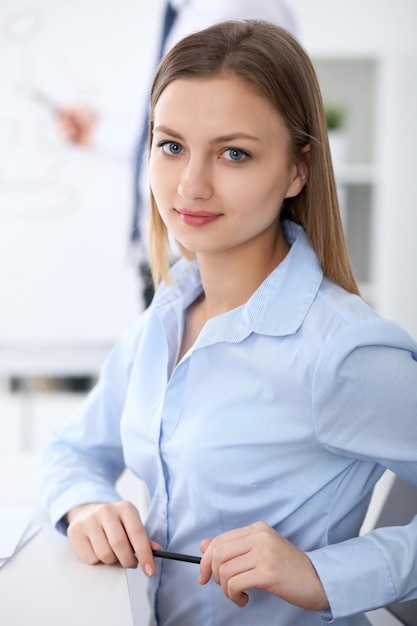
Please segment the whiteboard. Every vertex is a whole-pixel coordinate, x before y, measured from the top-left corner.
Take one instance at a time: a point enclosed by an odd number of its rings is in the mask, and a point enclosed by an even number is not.
[[[130,161],[118,161],[93,151],[70,147],[59,135],[51,111],[32,98],[33,90],[41,89],[60,105],[81,103],[136,122],[142,110],[149,63],[140,62],[154,52],[159,23],[160,1],[118,0],[1,0],[0,9],[0,345],[85,344],[111,344],[133,320],[141,309],[139,286],[134,267],[127,256],[132,196],[132,169]]]

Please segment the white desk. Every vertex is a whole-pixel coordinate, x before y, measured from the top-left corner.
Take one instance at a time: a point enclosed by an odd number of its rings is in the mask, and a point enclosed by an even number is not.
[[[126,571],[120,567],[103,565],[89,566],[81,562],[66,539],[54,530],[45,517],[41,515],[42,530],[32,539],[0,569],[0,623],[5,626],[133,626],[126,575]],[[36,495],[36,458],[28,455],[0,456],[0,506],[34,505]],[[138,584],[137,597],[143,596],[144,610],[143,624],[135,622],[135,626],[146,626],[148,621],[145,591],[146,576],[140,574],[134,578]]]
[[[133,626],[125,572],[122,568],[102,565],[92,567],[84,564],[77,557],[66,539],[58,534],[46,523],[44,528],[19,551],[0,571],[0,610],[2,624],[21,626],[27,625],[92,626],[96,624],[102,626]]]

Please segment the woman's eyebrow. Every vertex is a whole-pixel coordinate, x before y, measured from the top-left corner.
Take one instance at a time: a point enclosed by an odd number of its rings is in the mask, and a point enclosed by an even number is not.
[[[174,130],[173,130],[166,126],[162,125],[157,125],[159,126],[154,126],[153,131],[154,132],[158,132],[169,135],[176,138],[183,140],[184,138],[179,133]]]
[[[261,141],[258,137],[242,132],[237,132],[229,134],[219,136],[210,140],[210,144],[221,143],[226,143],[241,139],[245,139],[255,141]]]
[[[210,140],[210,144],[226,143],[234,141],[241,139],[245,139],[253,141],[261,141],[258,137],[242,132],[235,132],[226,135],[222,135],[215,137]],[[184,140],[184,138],[181,134],[174,130],[164,125],[159,125],[154,127],[153,131],[163,133],[181,140]]]

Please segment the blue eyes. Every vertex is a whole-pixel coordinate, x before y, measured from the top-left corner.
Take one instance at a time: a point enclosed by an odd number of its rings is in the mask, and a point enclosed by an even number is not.
[[[168,142],[164,141],[166,142],[162,142],[157,146],[160,147],[165,154],[170,155],[174,155],[181,154],[183,151],[182,145],[177,142]]]
[[[169,156],[176,156],[184,153],[184,148],[180,143],[173,141],[162,141],[158,143],[157,147],[161,149],[163,153]],[[245,151],[237,148],[228,148],[222,152],[221,156],[228,161],[235,162],[243,162],[251,156]]]
[[[245,160],[249,155],[247,153],[240,149],[235,148],[232,148],[225,150],[223,154],[227,160],[238,162]]]

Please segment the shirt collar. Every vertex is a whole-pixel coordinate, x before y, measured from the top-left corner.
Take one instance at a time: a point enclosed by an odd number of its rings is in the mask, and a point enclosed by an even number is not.
[[[233,342],[240,341],[253,332],[266,335],[281,336],[295,333],[302,324],[317,294],[323,278],[323,274],[318,259],[301,226],[285,219],[283,226],[286,239],[291,248],[285,259],[269,275],[244,305],[212,320],[210,326],[219,326],[224,339]],[[180,259],[172,269],[173,283],[167,287],[163,286],[158,290],[154,300],[154,308],[163,314],[164,309],[174,306],[184,310],[202,293],[201,279],[197,262]]]

